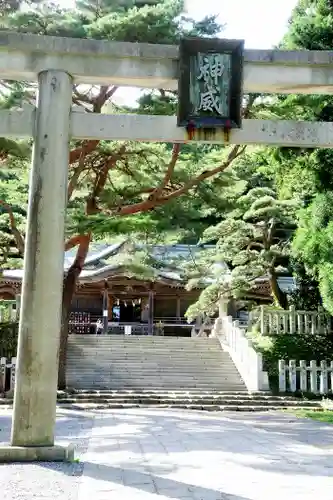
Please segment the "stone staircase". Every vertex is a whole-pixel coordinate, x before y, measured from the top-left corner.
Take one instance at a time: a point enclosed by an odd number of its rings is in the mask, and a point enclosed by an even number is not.
[[[75,336],[70,337],[69,342],[67,370],[69,391],[58,393],[58,405],[65,408],[81,410],[90,410],[150,407],[187,409],[210,411],[260,411],[302,408],[321,409],[320,401],[308,401],[286,396],[275,396],[265,393],[249,393],[228,353],[223,351],[217,339],[199,338],[132,336]]]
[[[246,392],[246,388],[228,353],[223,352],[218,339],[175,337],[135,336],[102,336],[72,335],[69,339],[67,367],[67,382],[69,388],[77,389],[122,390],[127,389],[171,391],[175,390],[188,391],[223,391]]]
[[[309,409],[321,409],[321,402],[317,400],[306,400],[289,396],[276,396],[265,393],[249,393],[228,353],[223,351],[218,339],[134,336],[106,336],[72,335],[69,340],[67,373],[69,390],[58,392],[58,407],[75,410],[125,409],[132,408],[166,408],[211,411],[260,411],[304,408]],[[0,398],[0,408],[11,407],[12,401],[8,394],[6,398]]]
[[[188,391],[154,390],[139,390],[93,391],[67,391],[58,393],[58,404],[61,408],[80,410],[126,409],[135,408],[152,408],[198,410],[207,411],[233,411],[256,412],[291,409],[301,409],[318,410],[322,409],[320,401],[309,401],[293,397],[268,395],[264,393],[228,392],[193,390]]]

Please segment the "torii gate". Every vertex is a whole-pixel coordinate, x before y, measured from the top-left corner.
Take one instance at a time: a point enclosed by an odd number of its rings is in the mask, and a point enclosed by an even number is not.
[[[66,204],[69,146],[69,138],[174,142],[188,142],[188,133],[182,128],[176,126],[176,117],[131,115],[97,115],[72,111],[72,83],[78,83],[176,89],[178,78],[178,48],[174,46],[101,41],[40,36],[2,32],[0,36],[0,75],[2,79],[38,81],[38,107],[12,111],[0,110],[0,137],[34,137],[30,185],[19,335],[18,363],[16,377],[11,445],[0,447],[0,461],[35,460],[65,460],[69,458],[69,450],[54,446],[54,429],[56,412],[57,364],[62,299],[64,227]],[[331,94],[333,90],[333,52],[321,51],[304,51],[246,50],[244,58],[244,91],[248,93],[316,93]],[[226,136],[229,144],[268,144],[272,145],[329,148],[333,146],[333,124],[288,121],[244,120],[242,129],[233,130],[227,135],[218,130],[207,142],[224,143]],[[194,141],[205,142],[199,130],[194,136]]]

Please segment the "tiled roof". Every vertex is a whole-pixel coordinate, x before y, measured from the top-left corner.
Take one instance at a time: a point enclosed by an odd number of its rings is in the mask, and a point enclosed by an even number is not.
[[[156,269],[155,279],[168,283],[176,284],[180,286],[184,285],[184,280],[179,269],[179,262],[188,262],[203,249],[211,249],[215,246],[205,246],[180,244],[170,245],[154,245],[132,244],[131,247],[136,250],[144,250],[148,252],[151,257],[161,264]],[[112,258],[123,251],[128,241],[122,241],[111,244],[101,243],[91,243],[88,254],[83,268],[78,281],[85,282],[91,282],[117,276],[134,277],[135,274],[126,269],[126,265],[112,262]],[[278,283],[281,290],[288,293],[292,291],[297,287],[294,278],[285,276],[278,279]],[[13,270],[3,271],[3,280],[21,281],[23,274],[23,269]],[[64,271],[66,272],[73,262],[76,254],[75,248],[65,252],[64,265]],[[215,264],[215,267],[221,268],[221,272],[228,273],[230,272],[225,263]],[[264,277],[256,281],[258,289],[268,280]],[[207,277],[203,285],[211,283],[211,279]]]

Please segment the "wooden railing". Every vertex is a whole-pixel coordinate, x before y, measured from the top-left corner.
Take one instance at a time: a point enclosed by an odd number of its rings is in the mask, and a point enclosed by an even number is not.
[[[76,311],[71,313],[69,323],[69,332],[76,334],[97,334],[96,327],[98,319],[102,320],[102,315],[95,312],[82,312]],[[125,334],[125,327],[130,326],[132,334],[139,335],[148,335],[149,331],[149,327],[148,323],[132,322],[121,322],[109,321],[109,325],[108,332],[111,334]],[[173,327],[192,327],[187,322],[186,318],[180,317],[154,317],[154,335],[161,335],[161,332],[165,326]]]
[[[333,361],[329,362],[323,361],[319,364],[314,360],[309,363],[303,360],[297,362],[294,360],[290,360],[288,364],[283,360],[279,360],[279,391],[284,393],[286,392],[290,392],[294,393],[298,391],[324,395],[333,393]]]
[[[321,308],[316,311],[306,311],[296,310],[293,306],[288,310],[284,310],[266,306],[260,306],[259,310],[252,311],[249,316],[249,329],[258,325],[261,335],[271,335],[285,333],[295,334],[310,333],[314,334],[329,333],[333,331],[333,324],[332,317]]]

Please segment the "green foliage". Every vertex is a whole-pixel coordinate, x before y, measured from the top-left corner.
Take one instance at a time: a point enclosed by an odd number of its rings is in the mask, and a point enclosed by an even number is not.
[[[297,222],[298,226],[292,248],[293,261],[302,264],[295,266],[293,271],[300,288],[292,299],[309,306],[312,310],[320,300],[318,296],[318,285],[323,306],[332,314],[333,308],[332,253],[330,249],[332,238],[332,226],[330,222],[332,216],[333,190],[333,155],[331,149],[275,148],[267,156],[268,162],[276,182],[277,189],[280,197],[293,197],[299,207]],[[333,33],[333,6],[331,0],[300,0],[294,10],[290,19],[288,31],[279,46],[284,49],[330,50]],[[333,101],[331,95],[289,95],[287,96],[276,96],[273,100],[273,111],[279,118],[330,122],[333,118]]]
[[[253,289],[256,279],[266,276],[274,285],[271,290],[277,301],[283,306],[281,295],[276,283],[277,276],[287,270],[290,247],[289,243],[291,232],[294,226],[294,216],[297,205],[291,200],[279,200],[273,182],[263,174],[256,172],[255,176],[247,175],[249,181],[245,182],[242,178],[246,176],[255,164],[262,160],[261,151],[253,151],[242,157],[238,165],[234,167],[234,174],[237,180],[233,186],[234,190],[230,205],[230,209],[219,223],[208,228],[204,231],[202,242],[215,244],[215,251],[206,256],[206,264],[192,269],[190,285],[199,280],[200,276],[205,278],[207,287],[201,295],[198,302],[186,313],[192,318],[195,311],[210,312],[216,307],[216,298],[223,296],[243,299]],[[229,271],[224,267],[222,263],[227,264]],[[206,279],[211,279],[209,284]]]
[[[315,335],[310,333],[301,335],[297,334],[293,335],[289,334],[280,334],[268,337],[260,334],[255,330],[248,334],[256,350],[263,354],[264,362],[264,369],[268,372],[270,380],[270,386],[272,390],[278,389],[278,361],[283,360],[287,361],[292,360],[302,360],[309,361],[313,360],[320,361],[324,360],[331,361],[333,357],[333,334],[319,334]]]
[[[0,323],[0,357],[4,357],[9,358],[16,357],[17,353],[18,326],[18,324],[14,322],[8,322],[4,323]]]
[[[331,410],[323,411],[316,411],[302,410],[298,410],[294,412],[297,417],[302,418],[309,418],[320,422],[324,422],[329,424],[333,424],[333,413]]]
[[[66,237],[91,231],[95,240],[108,240],[117,236],[130,234],[146,241],[170,241],[194,242],[205,228],[218,219],[225,206],[223,191],[230,183],[227,175],[196,185],[180,198],[173,197],[168,204],[158,203],[151,208],[145,204],[149,198],[163,183],[171,158],[171,146],[163,144],[144,144],[132,142],[102,141],[81,157],[80,162],[84,162],[83,169],[78,160],[71,163],[69,171],[70,182],[74,184],[67,212]],[[27,33],[136,42],[161,43],[177,43],[184,34],[212,36],[221,30],[214,17],[209,17],[197,22],[183,15],[184,2],[180,0],[165,0],[154,5],[130,0],[82,0],[77,2],[75,9],[63,9],[47,0],[22,4],[3,15],[2,28]],[[11,207],[17,228],[23,237],[27,203],[27,173],[32,142],[0,139],[0,149],[4,158],[0,180],[0,200],[5,201]],[[221,159],[223,148],[191,145],[184,145],[171,178],[159,196],[163,197],[187,184],[199,173],[215,166]],[[114,113],[123,111],[112,99],[116,88],[75,86],[72,101],[84,111],[100,112],[109,107]],[[140,113],[175,114],[178,96],[173,92],[153,90],[143,94],[134,110],[124,106],[124,112]],[[0,86],[0,104],[2,108],[23,107],[26,103],[35,104],[36,85],[25,82],[3,82]],[[22,253],[17,250],[18,242],[10,223],[9,212],[2,207],[0,214],[0,241],[3,255],[0,263],[2,267],[19,267],[18,259],[22,258]],[[79,141],[71,141],[71,151],[78,150],[86,144]],[[107,176],[101,182],[101,171],[107,169]]]
[[[290,305],[294,305],[296,310],[316,310],[320,306],[322,306],[322,301],[317,280],[307,272],[303,262],[292,257],[291,262],[291,267],[296,278],[296,289],[290,294],[289,301]]]

